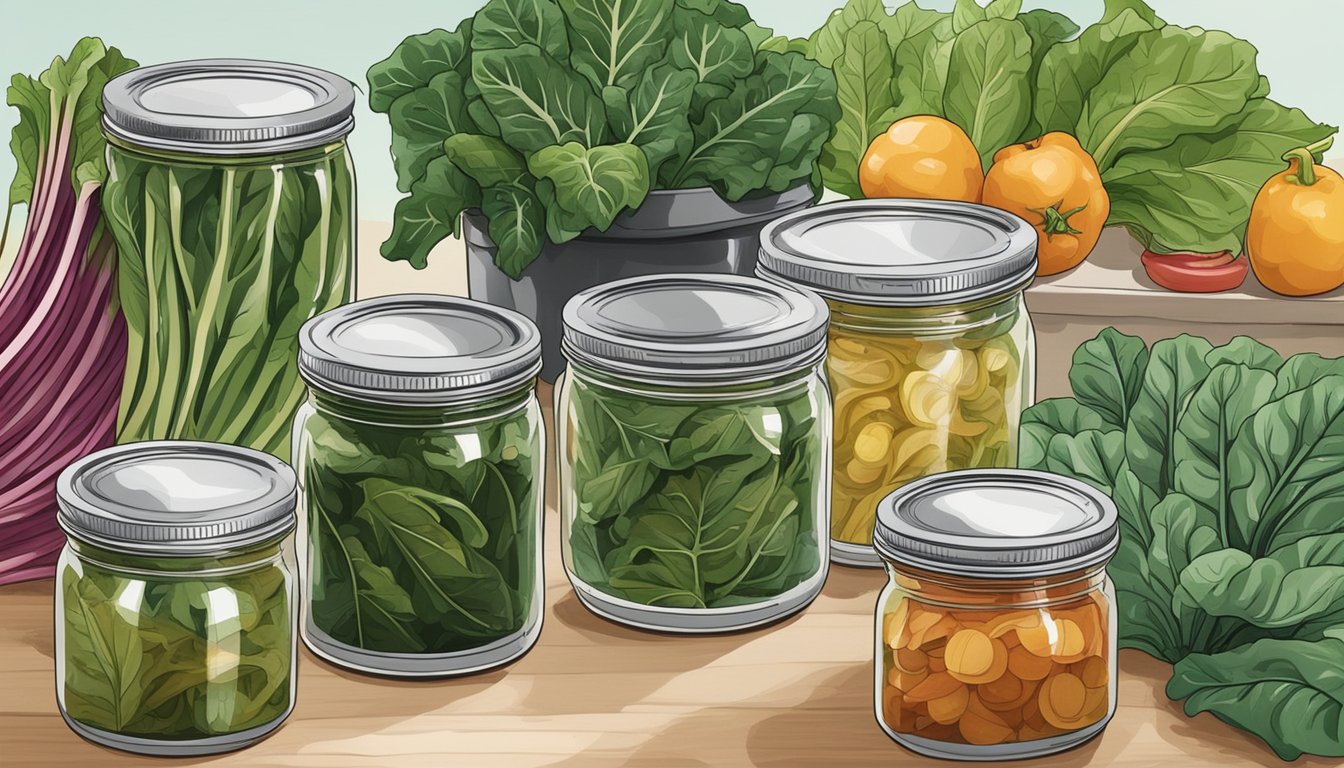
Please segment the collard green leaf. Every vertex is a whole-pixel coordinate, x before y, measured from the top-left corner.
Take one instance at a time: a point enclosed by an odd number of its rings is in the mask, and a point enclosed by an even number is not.
[[[631,90],[611,85],[602,92],[609,124],[616,138],[639,147],[645,156],[650,180],[656,178],[664,162],[678,162],[689,152],[693,139],[688,118],[692,91],[698,80],[695,73],[666,65],[660,65],[644,72]]]
[[[1064,15],[1043,9],[1035,9],[1018,15],[1016,18],[1025,28],[1031,40],[1031,63],[1027,76],[1034,100],[1039,100],[1040,96],[1034,92],[1038,85],[1039,72],[1046,55],[1057,45],[1072,38],[1079,32],[1079,28],[1074,22]],[[1043,134],[1034,109],[1023,133],[1019,138],[1020,141],[1028,141]]]
[[[508,50],[530,43],[559,60],[564,60],[570,54],[564,18],[558,5],[552,0],[489,0],[473,18],[471,45],[472,51],[493,50]]]
[[[1069,380],[1078,402],[1101,414],[1109,425],[1117,429],[1124,429],[1130,418],[1130,412],[1139,397],[1149,360],[1149,352],[1143,341],[1136,337],[1128,336],[1109,327],[1104,329],[1093,339],[1079,346],[1073,356]]]
[[[1074,133],[1089,96],[1114,65],[1134,46],[1140,33],[1151,31],[1156,27],[1133,9],[1117,9],[1108,4],[1108,17],[1102,22],[1087,28],[1078,38],[1052,47],[1041,60],[1036,80],[1033,124],[1039,127],[1040,133],[1055,131]]]
[[[752,73],[754,66],[754,48],[745,33],[740,30],[723,26],[710,17],[697,13],[684,13],[674,17],[672,26],[673,36],[668,46],[667,59],[674,68],[694,72],[699,83],[730,87],[736,81]]]
[[[463,87],[462,77],[455,71],[445,71],[433,77],[427,85],[409,92],[391,104],[388,118],[400,128],[393,133],[391,150],[397,172],[397,188],[403,192],[409,192],[414,184],[425,176],[428,165],[443,154],[444,139],[458,133],[471,133],[476,129],[465,109],[465,104],[460,98]]]
[[[1344,378],[1326,377],[1306,388],[1265,405],[1246,421],[1229,451],[1231,503],[1239,512],[1228,532],[1231,542],[1258,558],[1307,536],[1344,531],[1344,518],[1337,513],[1344,500],[1344,473],[1337,470],[1344,458]]]
[[[728,0],[675,0],[678,8],[696,12],[711,17],[719,24],[726,27],[741,28],[753,23],[748,10],[739,3]]]
[[[882,0],[851,0],[842,7],[831,12],[823,24],[814,32],[810,38],[814,59],[824,66],[834,68],[835,61],[841,57],[849,44],[851,33],[862,22],[881,24],[890,18]],[[861,83],[854,87],[864,87]]]
[[[1344,532],[1304,538],[1265,557],[1255,558],[1240,549],[1222,549],[1202,555],[1181,572],[1177,599],[1212,615],[1235,617],[1258,627],[1269,629],[1293,628],[1299,637],[1307,637],[1301,626],[1311,623],[1324,628],[1344,623]]]
[[[549,145],[577,141],[587,146],[601,144],[606,134],[606,120],[600,99],[588,83],[533,44],[525,44],[515,49],[476,52],[472,57],[472,78],[481,91],[482,97],[497,120],[502,137],[518,150],[530,153]]]
[[[771,192],[784,192],[805,183],[813,184],[815,193],[820,194],[818,174],[814,172],[816,160],[831,131],[831,124],[827,119],[815,114],[803,113],[794,117],[781,145],[782,149],[767,177],[764,189]]]
[[[1173,486],[1176,461],[1172,448],[1177,425],[1193,392],[1207,376],[1210,369],[1204,358],[1213,347],[1204,339],[1183,334],[1175,338],[1160,341],[1153,345],[1140,392],[1130,412],[1126,430],[1126,447],[1131,471],[1159,495],[1165,495]]]
[[[1104,431],[1092,429],[1075,434],[1055,434],[1046,446],[1042,468],[1048,471],[1084,480],[1105,494],[1110,495],[1125,462],[1124,434],[1118,431]]]
[[[1094,88],[1079,115],[1076,134],[1081,145],[1092,154],[1103,174],[1127,151],[1166,147],[1183,134],[1219,131],[1227,126],[1259,86],[1254,47],[1225,33],[1168,26],[1156,31],[1140,33],[1133,47],[1115,60]]]
[[[949,71],[958,75],[948,80],[943,99],[944,115],[965,131],[980,154],[984,168],[988,169],[996,152],[1004,146],[1016,140],[1026,126],[1031,114],[1031,96],[1028,76],[1032,62],[1032,42],[1024,26],[1015,20],[993,18],[975,25],[956,37],[950,54]]]
[[[445,156],[439,156],[427,166],[424,177],[413,186],[409,195],[398,201],[393,214],[393,231],[380,250],[385,259],[410,261],[413,266],[422,268],[426,265],[429,252],[442,240],[457,233],[461,212],[480,203],[481,197],[480,188]]]
[[[945,20],[950,24],[950,14],[920,7],[917,0],[911,0],[898,6],[891,15],[876,21],[887,36],[893,51],[904,41],[917,35]]]
[[[895,86],[898,95],[896,107],[890,115],[892,121],[915,115],[929,114],[944,115],[943,93],[947,82],[954,39],[951,20],[949,16],[940,20],[926,29],[904,40],[896,49],[895,55],[897,75]]]
[[[1192,654],[1177,663],[1166,693],[1174,699],[1186,699],[1184,707],[1189,717],[1207,711],[1228,723],[1259,736],[1284,760],[1293,760],[1305,753],[1333,757],[1344,757],[1344,675],[1339,660],[1344,657],[1344,640],[1330,638],[1313,642],[1297,640],[1264,639],[1219,654]]]
[[[886,118],[894,105],[894,59],[885,34],[872,21],[861,21],[847,32],[843,48],[831,65],[836,75],[840,113],[833,136],[823,149],[820,164],[823,179],[827,188],[852,198],[864,197],[858,182],[858,169],[871,141],[885,130],[889,122]]]
[[[1264,180],[1283,167],[1282,155],[1290,149],[1311,144],[1336,132],[1333,127],[1315,123],[1299,110],[1284,107],[1263,97],[1249,102],[1233,125],[1216,134],[1183,134],[1170,145],[1157,150],[1127,153],[1102,175],[1113,204],[1108,222],[1128,228],[1147,248],[1163,251],[1230,252],[1237,254],[1243,252],[1243,234],[1253,200]]]
[[[788,148],[784,146],[796,115],[807,112],[832,121],[838,110],[835,102],[836,82],[830,72],[797,53],[783,54],[763,52],[758,73],[736,83],[728,95],[709,104],[702,119],[691,126],[697,143],[675,175],[675,187],[711,186],[728,200],[735,201],[766,184],[775,165],[775,158]]]
[[[410,36],[403,40],[388,58],[373,65],[367,73],[370,107],[376,112],[388,112],[392,104],[404,95],[428,85],[433,78],[444,71],[464,69],[468,51],[467,39],[471,34],[471,21],[467,20],[454,32],[437,29],[423,34]]]
[[[1344,376],[1344,358],[1326,358],[1314,353],[1302,353],[1290,357],[1277,372],[1273,399],[1277,400],[1291,393],[1303,390],[1327,376]]]
[[[482,188],[515,182],[526,173],[526,160],[506,143],[497,137],[479,134],[457,133],[448,137],[443,143],[444,154],[450,162]]]
[[[560,5],[569,24],[571,59],[574,69],[583,74],[596,91],[610,85],[626,86],[633,82],[643,71],[663,59],[671,36],[674,4],[672,0],[560,0]]]
[[[560,219],[563,230],[582,231],[591,228],[604,232],[621,212],[638,208],[651,188],[646,160],[639,148],[629,143],[601,146],[587,149],[576,141],[559,146],[546,147],[530,156],[528,162],[529,169],[534,176],[551,182],[554,196],[546,211],[546,217]]]
[[[545,225],[546,213],[537,197],[526,184],[508,184],[483,190],[481,208],[489,220],[488,232],[497,249],[495,263],[503,272],[516,279],[538,257],[545,242]]]
[[[1039,402],[1024,412],[1020,422],[1018,448],[1019,467],[1031,469],[1045,469],[1046,451],[1052,438],[1057,434],[1076,435],[1088,430],[1105,431],[1120,431],[1116,426],[1110,423],[1100,413],[1072,398],[1054,398]]]
[[[1236,336],[1224,345],[1216,347],[1206,356],[1206,362],[1212,369],[1222,364],[1243,365],[1249,368],[1265,371],[1272,374],[1278,371],[1284,362],[1283,357],[1271,347],[1247,336]]]

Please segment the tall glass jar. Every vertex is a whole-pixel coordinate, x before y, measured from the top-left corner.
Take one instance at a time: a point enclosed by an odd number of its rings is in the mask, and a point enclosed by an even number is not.
[[[984,760],[1036,757],[1074,747],[1101,732],[1116,709],[1117,653],[1116,597],[1104,567],[1118,545],[1118,516],[1113,502],[1083,482],[1047,473],[1016,470],[969,470],[937,474],[909,483],[885,499],[879,507],[875,542],[891,577],[877,604],[874,702],[879,724],[894,740],[917,753],[940,758]]]
[[[199,60],[136,69],[110,81],[103,93],[109,176],[100,201],[118,246],[118,288],[130,340],[119,418],[119,441],[171,438],[203,439],[246,445],[287,459],[292,419],[305,394],[296,366],[298,331],[306,319],[354,298],[354,172],[345,137],[353,127],[354,86],[334,74],[296,65],[240,60]]]
[[[76,733],[98,744],[137,753],[178,756],[217,753],[249,746],[278,728],[294,707],[297,609],[292,534],[295,523],[295,476],[288,466],[268,455],[229,445],[165,441],[123,445],[87,456],[68,467],[58,481],[58,521],[69,538],[58,563],[55,610],[57,699],[61,715]]]
[[[543,608],[540,536],[544,498],[544,428],[534,386],[540,363],[540,334],[521,314],[468,300],[431,295],[401,295],[357,302],[319,316],[303,327],[299,368],[311,389],[295,421],[295,449],[305,530],[305,642],[318,656],[359,671],[407,677],[465,674],[504,664],[529,651],[540,634]]]
[[[885,495],[910,480],[951,469],[1015,466],[1020,413],[1034,401],[1034,335],[1022,294],[1035,272],[1036,233],[1025,221],[999,210],[973,204],[914,200],[871,200],[819,206],[780,218],[764,229],[758,275],[814,289],[825,297],[831,311],[827,371],[835,407],[831,558],[846,565],[881,566],[871,543],[875,508]]]
[[[562,549],[566,571],[579,599],[597,614],[636,627],[690,633],[741,629],[773,621],[804,608],[821,590],[827,570],[824,544],[828,507],[830,401],[819,368],[823,356],[827,310],[820,297],[741,276],[669,275],[621,280],[578,293],[565,308],[563,349],[570,364],[557,385]]]

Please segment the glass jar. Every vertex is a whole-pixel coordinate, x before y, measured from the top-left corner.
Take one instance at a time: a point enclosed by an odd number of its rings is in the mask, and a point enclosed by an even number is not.
[[[1016,465],[1019,415],[1034,399],[1034,333],[1022,296],[1035,271],[1036,231],[1012,214],[975,204],[913,200],[875,200],[826,204],[778,219],[764,229],[758,275],[815,289],[827,299],[831,312],[827,370],[835,412],[831,558],[846,565],[881,566],[872,542],[875,508],[884,495],[912,479],[947,470]]]
[[[565,308],[563,350],[570,364],[556,386],[563,558],[567,574],[580,600],[598,615],[636,627],[688,633],[741,629],[777,620],[804,608],[822,589],[827,569],[824,544],[828,507],[830,401],[819,368],[824,352],[827,310],[820,297],[746,277],[715,275],[668,275],[621,280],[578,293]]]
[[[425,295],[401,295],[355,302],[312,319],[301,333],[300,369],[311,390],[296,419],[295,454],[304,519],[305,642],[320,657],[358,671],[409,677],[465,674],[505,664],[528,652],[540,634],[544,602],[540,541],[544,495],[544,428],[534,385],[540,362],[540,334],[531,322],[515,312],[464,299]]]
[[[217,753],[249,746],[278,728],[294,707],[296,634],[295,569],[291,534],[295,524],[295,478],[292,469],[272,456],[230,445],[167,441],[124,445],[95,453],[68,466],[58,481],[58,521],[69,538],[58,563],[55,607],[57,700],[62,717],[76,733],[96,743],[130,752],[175,756]]]
[[[875,705],[879,724],[894,740],[916,752],[932,757],[977,760],[1037,757],[1071,748],[1095,736],[1106,726],[1116,709],[1117,651],[1116,599],[1104,566],[1118,545],[1118,516],[1113,502],[1084,483],[1048,473],[1019,470],[971,470],[939,474],[913,481],[887,497],[878,508],[876,547],[886,561],[890,582],[877,601]]]
[[[168,438],[201,439],[245,445],[288,459],[291,421],[305,394],[296,367],[298,331],[309,317],[354,299],[354,172],[345,137],[353,127],[354,86],[336,75],[296,65],[240,60],[199,60],[136,69],[110,81],[103,93],[108,172],[101,203],[119,250],[118,288],[129,334],[129,359],[121,395],[119,442]]]

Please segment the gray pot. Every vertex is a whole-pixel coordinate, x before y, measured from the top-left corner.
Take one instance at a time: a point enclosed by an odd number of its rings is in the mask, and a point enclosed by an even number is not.
[[[619,216],[607,232],[590,231],[561,245],[546,243],[540,255],[515,282],[494,265],[495,246],[488,236],[486,219],[476,211],[463,214],[470,297],[521,312],[536,322],[542,332],[543,380],[553,382],[566,366],[560,351],[563,306],[575,293],[602,283],[633,276],[678,272],[751,274],[755,267],[761,230],[769,220],[813,204],[813,192],[805,184],[782,193],[730,203],[708,188],[652,191],[638,210]]]

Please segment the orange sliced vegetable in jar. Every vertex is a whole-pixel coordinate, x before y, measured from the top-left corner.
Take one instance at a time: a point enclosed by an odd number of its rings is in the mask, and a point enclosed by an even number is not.
[[[927,710],[931,719],[940,724],[947,725],[955,723],[965,711],[970,697],[970,691],[963,686],[956,689],[948,695],[933,699],[927,702]]]
[[[1072,135],[1061,132],[1051,132],[1029,142],[1004,147],[995,154],[993,164],[985,178],[981,202],[1014,213],[1031,223],[1038,233],[1038,275],[1051,275],[1074,268],[1093,251],[1110,212],[1110,201],[1095,162]]]
[[[905,692],[904,698],[907,703],[922,703],[949,695],[964,685],[945,672],[931,672],[928,677],[910,690]]]
[[[909,673],[917,673],[927,671],[929,664],[929,657],[917,651],[906,649],[901,649],[894,652],[892,658],[896,668]]]
[[[1007,668],[1007,650],[1002,643],[977,630],[963,629],[952,635],[947,644],[944,658],[949,674],[964,683],[976,685],[993,681],[1002,676]]]
[[[1077,674],[1087,688],[1103,687],[1107,685],[1110,677],[1108,665],[1105,659],[1097,657],[1091,657],[1079,664]]]
[[[1031,652],[1024,645],[1010,650],[1008,662],[1008,669],[1010,673],[1024,680],[1040,680],[1046,677],[1055,665],[1049,656],[1041,656]]]
[[[909,692],[925,681],[930,673],[927,668],[916,672],[904,671],[894,666],[888,671],[887,680],[890,685],[896,689],[905,692]]]
[[[979,153],[965,132],[952,121],[930,115],[917,115],[897,121],[871,142],[860,164],[859,180],[864,196],[870,198],[893,197],[956,200],[978,203],[984,181],[983,169]]]
[[[1020,642],[1017,633],[1023,630],[1033,630],[1041,626],[1041,618],[1039,613],[1034,611],[1020,611],[1016,612],[999,614],[997,618],[989,622],[986,629],[990,637],[995,639],[1011,637],[1015,643]]]
[[[1014,737],[1015,732],[998,714],[988,709],[975,698],[971,698],[967,705],[966,710],[958,722],[959,732],[967,743],[984,746],[1002,743]]]
[[[1068,673],[1052,674],[1042,682],[1038,699],[1040,710],[1046,721],[1055,726],[1064,729],[1072,729],[1081,725],[1087,710],[1088,689],[1077,676]]]
[[[1252,268],[1260,282],[1271,291],[1288,296],[1306,296],[1329,292],[1344,285],[1344,179],[1334,169],[1316,164],[1311,147],[1292,150],[1284,155],[1288,169],[1269,178],[1258,192],[1253,202],[1246,234],[1246,248]]]
[[[1025,681],[1010,674],[1004,674],[995,680],[979,685],[976,690],[977,695],[984,704],[993,711],[1004,712],[1019,709],[1031,699],[1035,691],[1035,682]]]

